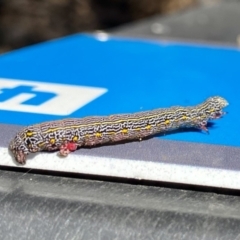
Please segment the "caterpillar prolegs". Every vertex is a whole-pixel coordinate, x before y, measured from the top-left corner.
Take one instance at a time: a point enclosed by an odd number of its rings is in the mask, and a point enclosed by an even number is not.
[[[179,106],[167,108],[162,108],[154,110],[134,113],[132,114],[121,114],[106,116],[102,116],[79,118],[72,118],[54,121],[45,122],[26,127],[19,132],[11,142],[9,147],[18,163],[25,164],[26,160],[26,156],[30,153],[41,151],[52,151],[59,150],[59,155],[66,156],[72,151],[84,146],[93,146],[113,142],[118,142],[124,140],[132,140],[137,139],[141,140],[145,137],[168,131],[174,130],[180,128],[185,128],[192,127],[200,129],[204,131],[208,131],[206,126],[208,121],[220,118],[224,115],[223,108],[227,106],[228,102],[222,97],[216,96],[209,98],[199,105],[188,107],[183,107]]]

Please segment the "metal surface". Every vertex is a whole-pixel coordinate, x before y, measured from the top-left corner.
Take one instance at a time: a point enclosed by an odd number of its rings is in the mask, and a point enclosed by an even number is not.
[[[20,240],[56,239],[60,240],[79,239],[183,239],[238,239],[240,232],[239,226],[240,222],[240,198],[236,196],[227,196],[210,193],[205,193],[146,186],[142,186],[77,179],[61,177],[46,176],[4,171],[0,171],[0,224],[1,240],[7,240],[16,239]]]

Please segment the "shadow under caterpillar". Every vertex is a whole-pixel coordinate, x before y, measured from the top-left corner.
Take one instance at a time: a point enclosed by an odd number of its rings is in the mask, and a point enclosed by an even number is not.
[[[10,143],[9,148],[18,163],[22,164],[26,164],[26,156],[30,153],[42,151],[52,151],[59,150],[59,155],[66,156],[71,152],[83,146],[92,146],[109,143],[113,143],[125,140],[133,140],[137,139],[141,140],[146,137],[154,135],[158,133],[175,130],[179,128],[196,128],[208,132],[207,125],[208,121],[218,119],[224,115],[223,108],[227,106],[228,102],[222,97],[217,96],[209,98],[199,105],[188,107],[177,106],[168,108],[162,108],[154,110],[141,112],[130,114],[121,114],[106,116],[102,116],[79,118],[70,118],[61,120],[45,122],[26,127],[21,130]]]

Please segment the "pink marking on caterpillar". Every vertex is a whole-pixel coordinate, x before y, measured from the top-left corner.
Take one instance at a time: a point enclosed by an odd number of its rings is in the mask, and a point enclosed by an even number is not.
[[[218,96],[208,98],[205,102],[193,107],[177,107],[165,108],[131,114],[125,114],[113,115],[105,117],[101,116],[97,117],[73,118],[47,122],[29,126],[20,131],[11,142],[9,147],[18,163],[25,164],[27,155],[32,152],[44,151],[51,151],[60,150],[59,153],[62,156],[66,156],[71,152],[82,146],[91,146],[125,140],[139,139],[159,133],[169,131],[180,128],[193,127],[208,132],[206,125],[208,121],[221,118],[225,113],[221,110],[229,104],[224,98]]]

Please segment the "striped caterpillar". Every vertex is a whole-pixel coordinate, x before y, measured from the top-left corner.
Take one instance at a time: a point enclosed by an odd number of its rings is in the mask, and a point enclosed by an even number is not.
[[[26,160],[26,156],[30,153],[41,151],[52,151],[59,150],[60,156],[66,156],[71,152],[83,146],[92,146],[106,143],[137,139],[142,140],[142,138],[163,132],[185,127],[192,127],[200,129],[207,132],[208,130],[206,126],[208,121],[213,119],[217,119],[226,114],[221,110],[229,104],[224,98],[217,96],[208,98],[205,102],[193,107],[183,107],[179,106],[175,107],[156,109],[156,110],[140,112],[132,114],[125,114],[113,115],[105,117],[101,116],[96,117],[74,118],[45,122],[27,127],[20,131],[11,142],[9,147],[18,163],[25,164]]]

